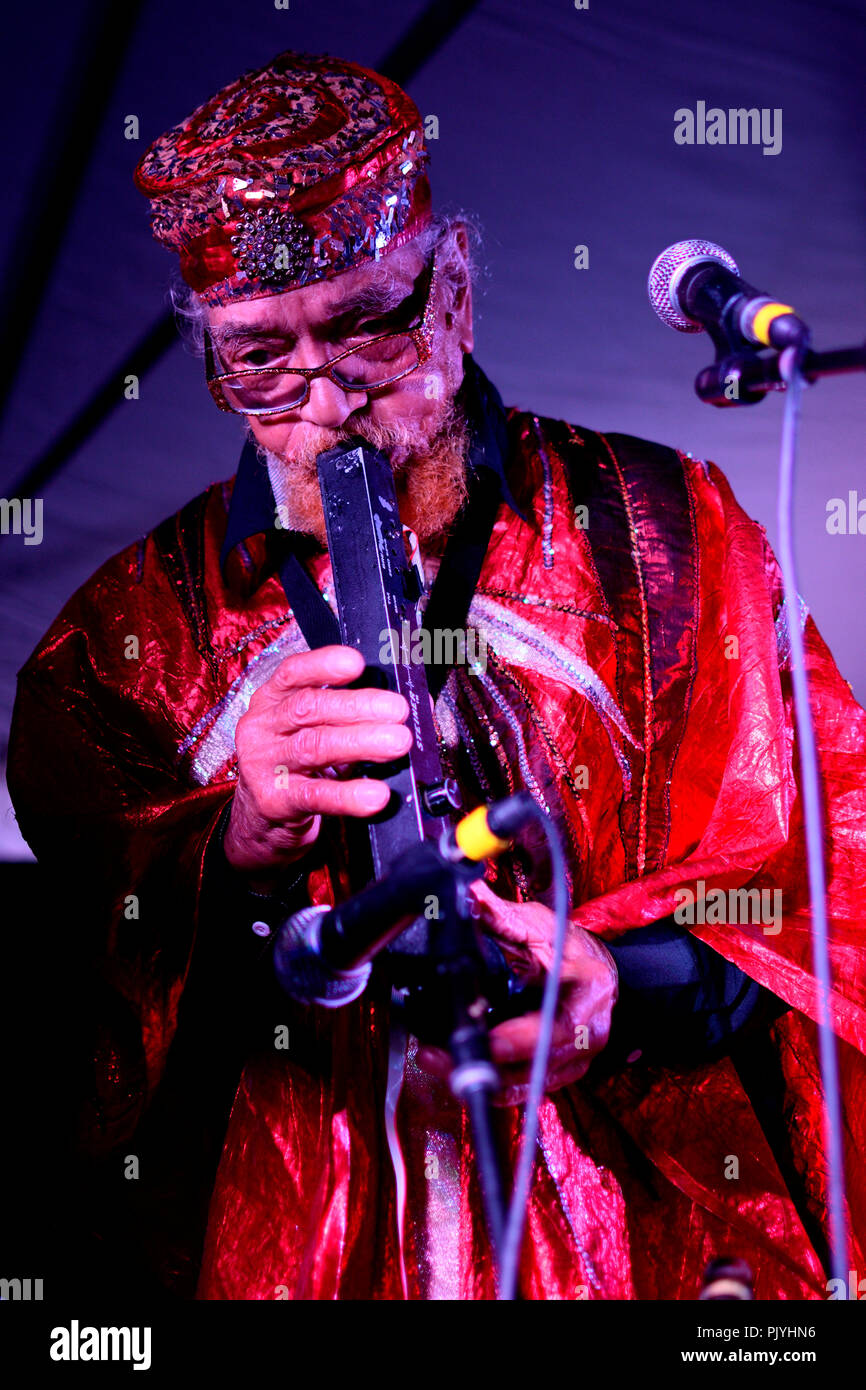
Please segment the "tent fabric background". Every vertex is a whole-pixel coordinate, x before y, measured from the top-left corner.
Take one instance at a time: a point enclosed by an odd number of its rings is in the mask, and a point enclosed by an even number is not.
[[[661,8],[626,0],[593,0],[581,11],[565,0],[482,0],[406,84],[423,114],[438,117],[438,139],[430,140],[434,202],[446,210],[465,209],[480,222],[484,235],[477,300],[477,358],[509,403],[594,428],[635,433],[714,460],[726,472],[742,505],[776,538],[775,495],[781,400],[774,397],[754,408],[717,412],[697,402],[693,375],[713,357],[708,339],[667,332],[649,309],[644,285],[651,261],[666,244],[697,235],[719,242],[735,256],[746,279],[791,303],[811,323],[817,348],[855,344],[866,330],[866,197],[861,146],[866,13],[858,0],[822,5],[795,0],[739,0],[722,11],[671,0]],[[426,7],[417,0],[293,0],[289,9],[187,0],[145,0],[114,86],[0,432],[0,496],[58,433],[165,309],[171,258],[150,239],[146,202],[132,185],[132,170],[147,143],[227,81],[285,48],[336,54],[375,67]],[[44,540],[28,547],[18,535],[0,536],[0,750],[5,743],[18,669],[69,596],[101,563],[213,481],[234,473],[242,439],[239,423],[216,412],[204,387],[201,366],[178,342],[141,381],[139,400],[123,400],[43,490]],[[806,393],[796,501],[801,590],[855,695],[866,701],[863,594],[866,583],[866,536],[827,533],[828,500],[866,494],[863,447],[866,393],[860,376],[825,381]],[[47,7],[17,7],[11,25],[4,114],[8,209],[0,230],[0,254],[8,260],[17,226],[33,203],[43,152],[64,128],[64,101],[81,63],[82,12],[54,1]],[[782,150],[774,157],[757,146],[681,146],[674,142],[674,112],[702,101],[710,106],[782,109]],[[7,800],[0,808],[0,859],[28,858]],[[138,116],[140,139],[125,139],[126,116]],[[573,265],[578,244],[589,248],[588,269]]]

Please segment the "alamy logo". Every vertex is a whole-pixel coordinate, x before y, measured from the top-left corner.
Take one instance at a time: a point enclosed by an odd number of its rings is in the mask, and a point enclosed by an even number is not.
[[[55,1327],[51,1333],[50,1357],[56,1361],[132,1361],[134,1370],[148,1370],[151,1365],[152,1328],[108,1327],[79,1326],[77,1319],[72,1321],[69,1327]]]
[[[674,896],[677,904],[673,916],[679,925],[712,924],[722,923],[762,925],[764,935],[776,935],[781,931],[782,917],[782,889],[731,889],[726,892],[719,888],[707,890],[706,882],[698,879],[695,892],[687,888],[677,889]]]
[[[487,645],[485,635],[475,629],[433,629],[432,633],[424,628],[412,628],[407,620],[402,620],[400,633],[393,629],[382,629],[379,634],[380,651],[379,659],[383,664],[466,665],[476,674],[487,670]]]
[[[866,498],[860,498],[856,490],[848,490],[847,505],[843,498],[830,498],[826,505],[827,514],[826,525],[827,533],[833,535],[866,535]]]
[[[707,108],[706,102],[698,100],[694,112],[689,108],[681,108],[674,112],[675,127],[674,136],[676,144],[721,145],[762,144],[764,155],[777,155],[782,150],[782,108],[732,108],[727,111],[721,108]]]
[[[861,1301],[866,1299],[866,1279],[859,1279],[857,1271],[849,1269],[847,1287],[843,1278],[832,1278],[827,1281],[828,1301],[840,1300]]]
[[[15,497],[10,499],[0,498],[0,534],[24,535],[24,545],[39,545],[43,538],[43,498],[23,498]]]
[[[0,1301],[41,1301],[43,1297],[43,1279],[10,1279],[0,1278]]]

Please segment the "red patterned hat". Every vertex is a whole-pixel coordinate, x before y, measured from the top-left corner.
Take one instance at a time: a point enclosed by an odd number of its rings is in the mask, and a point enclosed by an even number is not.
[[[358,267],[405,243],[429,223],[431,212],[421,117],[412,100],[393,81],[357,65],[328,57],[285,52],[259,71],[245,73],[150,146],[135,171],[135,183],[151,200],[154,237],[179,254],[183,278],[210,306],[271,295]]]

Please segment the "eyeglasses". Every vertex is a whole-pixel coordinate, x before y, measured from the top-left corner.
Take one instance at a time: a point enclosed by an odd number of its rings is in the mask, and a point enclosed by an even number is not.
[[[436,294],[439,279],[435,253],[428,271],[430,277],[420,322],[417,326],[382,333],[354,344],[318,368],[289,368],[266,366],[235,372],[218,372],[218,359],[209,335],[205,331],[205,360],[207,384],[215,403],[223,411],[259,416],[279,413],[302,406],[309,400],[312,380],[323,375],[344,391],[365,393],[393,384],[426,363],[432,355]]]

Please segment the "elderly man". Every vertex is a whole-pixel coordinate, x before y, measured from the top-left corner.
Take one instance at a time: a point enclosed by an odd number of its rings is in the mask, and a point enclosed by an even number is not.
[[[788,622],[804,622],[824,783],[835,990],[832,1003],[846,1106],[863,1085],[862,884],[866,875],[863,778],[866,722],[802,605],[792,615],[761,528],[744,516],[719,470],[667,448],[506,409],[473,357],[471,242],[466,222],[432,218],[420,115],[393,82],[350,63],[287,53],[235,82],[153,145],[136,171],[159,239],[180,254],[179,310],[200,340],[215,403],[245,418],[249,433],[234,483],[217,484],[106,565],[75,595],[20,673],[9,779],[23,834],[79,904],[91,1035],[81,1120],[82,1145],[96,1163],[93,1223],[115,1227],[116,1257],[145,1267],[176,1294],[206,1298],[492,1298],[496,1284],[465,1115],[446,1087],[441,1053],[392,1033],[388,989],[376,973],[361,998],[337,1011],[300,1007],[275,988],[270,936],[295,907],[337,900],[365,882],[364,826],[388,798],[371,769],[408,753],[407,705],[399,694],[356,687],[362,658],[339,643],[316,463],[319,452],[359,434],[390,456],[404,525],[417,535],[427,579],[427,619],[448,628],[468,623],[485,639],[486,663],[430,670],[441,756],[469,807],[523,788],[557,824],[567,850],[572,915],[519,1277],[523,1298],[696,1298],[708,1259],[731,1253],[750,1263],[758,1298],[825,1297],[825,1197],[809,915],[787,650]],[[526,977],[543,980],[554,934],[550,874],[530,843],[502,857],[476,892],[486,928]],[[501,1077],[499,1142],[513,1163],[539,1017],[531,1011],[495,1026],[491,1046]],[[863,1140],[863,1107],[847,1108],[852,1153]],[[860,1198],[851,1202],[855,1268],[862,1221]]]

